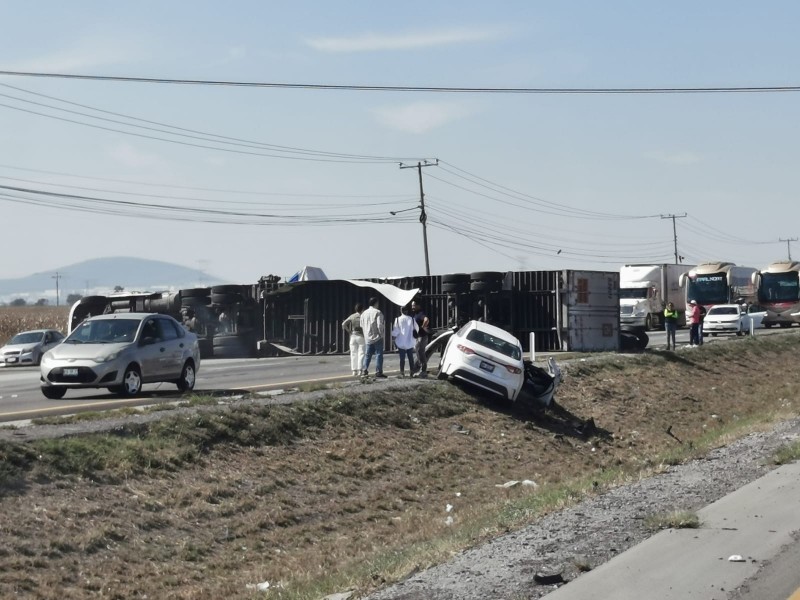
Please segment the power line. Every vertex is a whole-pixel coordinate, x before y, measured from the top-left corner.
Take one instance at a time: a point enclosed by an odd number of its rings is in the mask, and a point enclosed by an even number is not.
[[[413,92],[448,93],[532,94],[676,94],[721,93],[779,93],[800,91],[800,86],[785,85],[781,86],[730,86],[708,87],[664,87],[642,88],[629,87],[565,88],[491,87],[424,86],[404,85],[373,85],[267,82],[221,80],[177,79],[128,76],[88,75],[47,72],[35,72],[0,70],[0,75],[26,77],[156,84],[215,86],[344,91]]]

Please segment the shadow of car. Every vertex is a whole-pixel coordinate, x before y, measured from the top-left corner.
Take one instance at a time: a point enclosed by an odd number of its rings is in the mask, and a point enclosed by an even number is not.
[[[42,355],[63,341],[64,335],[59,331],[52,329],[38,329],[18,333],[4,346],[0,350],[0,366],[39,365]]]

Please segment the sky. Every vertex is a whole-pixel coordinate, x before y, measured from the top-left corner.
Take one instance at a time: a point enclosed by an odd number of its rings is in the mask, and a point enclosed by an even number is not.
[[[676,252],[687,265],[718,259],[759,268],[800,254],[800,204],[797,200],[800,91],[697,92],[709,88],[776,88],[800,86],[799,3],[727,1],[653,3],[633,1],[379,2],[158,1],[0,2],[0,153],[1,279],[27,276],[102,256],[132,256],[178,263],[236,283],[250,283],[269,273],[286,278],[306,265],[322,268],[332,279],[426,274],[425,239],[430,274],[486,271],[570,269],[616,271],[624,264],[674,262]],[[421,224],[420,173],[427,221]],[[646,94],[641,90],[693,90]]]

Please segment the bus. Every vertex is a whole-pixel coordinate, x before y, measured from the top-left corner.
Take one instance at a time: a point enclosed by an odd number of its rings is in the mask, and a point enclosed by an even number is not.
[[[707,309],[715,304],[728,304],[733,303],[742,304],[755,302],[756,296],[756,290],[753,280],[753,275],[758,272],[756,268],[738,266],[731,262],[705,262],[699,264],[694,268],[682,274],[679,279],[679,286],[685,289],[685,300],[687,305],[693,300]]]
[[[800,262],[788,260],[773,262],[765,268],[753,274],[752,281],[757,291],[757,302],[766,312],[761,324],[768,328],[774,326],[789,327],[794,323],[800,323]]]

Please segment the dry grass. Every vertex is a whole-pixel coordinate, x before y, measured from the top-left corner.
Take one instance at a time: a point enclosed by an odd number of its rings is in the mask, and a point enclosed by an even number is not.
[[[286,406],[253,407],[164,420],[149,428],[130,425],[108,435],[0,446],[4,474],[0,486],[0,597],[54,598],[265,598],[250,585],[270,581],[269,599],[317,599],[332,592],[355,589],[360,593],[449,557],[455,551],[529,522],[542,514],[616,482],[640,476],[797,411],[798,383],[794,375],[800,336],[792,333],[708,345],[678,354],[658,353],[582,363],[568,369],[554,408],[529,413],[475,398],[447,383],[435,382],[401,393],[331,391],[323,401]],[[496,487],[511,480],[533,480],[538,486]],[[591,417],[597,428],[588,435],[580,425]],[[655,515],[670,514],[667,506],[652,508]]]
[[[66,335],[69,312],[69,306],[49,307],[0,307],[0,345],[7,343],[13,336],[20,332],[29,330],[50,328],[58,330]]]

